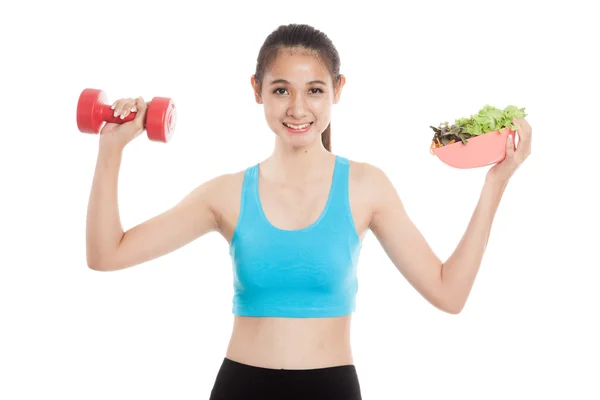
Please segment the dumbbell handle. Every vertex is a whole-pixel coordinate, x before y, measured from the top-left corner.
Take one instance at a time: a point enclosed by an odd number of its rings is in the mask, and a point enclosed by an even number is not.
[[[120,124],[131,121],[134,119],[138,112],[132,112],[125,117],[126,118],[121,119],[120,116],[114,117],[114,111],[111,106],[106,104],[101,104],[101,119],[106,122]],[[151,102],[149,102],[148,105],[149,106]],[[145,120],[144,123],[145,126]]]

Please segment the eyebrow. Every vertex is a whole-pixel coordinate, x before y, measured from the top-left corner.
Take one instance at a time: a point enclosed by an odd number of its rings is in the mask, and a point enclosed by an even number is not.
[[[277,79],[271,82],[270,81],[270,85],[281,84],[289,84],[291,83],[286,80],[282,79]],[[325,86],[327,85],[324,81],[320,80],[315,80],[308,82],[309,85],[316,84],[320,84]]]

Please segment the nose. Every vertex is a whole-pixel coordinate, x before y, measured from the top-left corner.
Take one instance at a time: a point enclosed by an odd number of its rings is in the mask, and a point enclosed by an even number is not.
[[[300,118],[304,117],[307,113],[308,108],[306,103],[306,99],[304,97],[302,92],[298,92],[295,96],[289,97],[291,98],[290,103],[288,109],[288,116],[296,118]]]

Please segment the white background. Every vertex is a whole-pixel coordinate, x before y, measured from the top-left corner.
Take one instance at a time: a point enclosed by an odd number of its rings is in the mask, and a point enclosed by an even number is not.
[[[171,207],[196,186],[219,174],[238,171],[270,155],[275,140],[264,119],[262,106],[254,103],[250,83],[259,48],[268,34],[281,24],[304,22],[324,31],[338,48],[347,82],[340,104],[334,106],[332,137],[334,153],[380,166],[392,179],[412,219],[443,262],[452,254],[469,222],[489,167],[466,170],[451,169],[429,153],[433,125],[475,113],[484,105],[525,107],[533,132],[532,153],[510,181],[498,209],[483,263],[466,306],[460,315],[445,314],[428,303],[407,282],[389,260],[371,233],[367,236],[359,264],[359,291],[352,329],[353,351],[364,399],[599,399],[600,387],[598,308],[600,304],[598,246],[598,116],[600,84],[597,39],[600,35],[595,12],[584,2],[483,1],[359,2],[212,2],[208,5],[180,1],[10,2],[2,6],[1,118],[0,385],[1,399],[208,399],[231,334],[232,271],[226,242],[215,232],[175,252],[142,265],[108,274],[87,269],[85,253],[86,208],[96,160],[97,136],[79,133],[75,121],[76,103],[82,88],[103,88],[111,102],[121,97],[172,97],[179,110],[175,135],[169,144],[154,143],[141,136],[126,148],[120,173],[119,206],[125,230]]]

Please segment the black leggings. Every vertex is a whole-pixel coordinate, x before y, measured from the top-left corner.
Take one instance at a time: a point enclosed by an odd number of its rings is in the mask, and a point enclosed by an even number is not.
[[[248,365],[225,358],[217,375],[209,400],[284,400],[319,400],[323,399],[332,400],[362,400],[357,372],[354,365],[346,365],[323,368],[298,370],[272,369]]]

